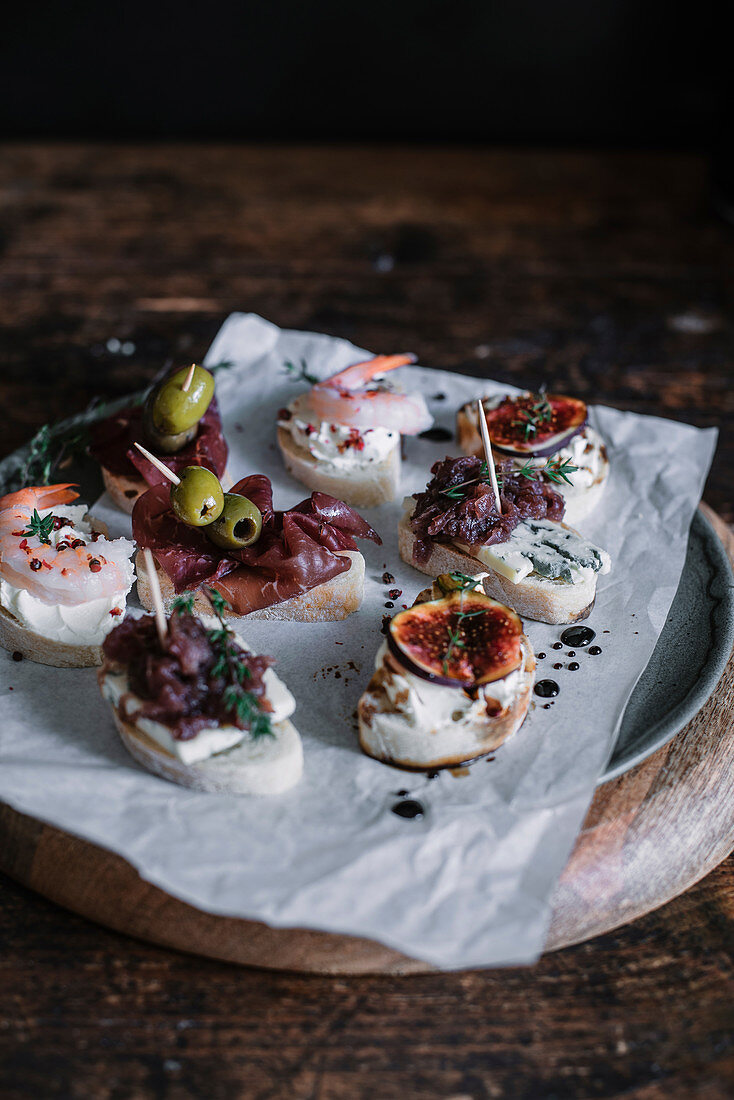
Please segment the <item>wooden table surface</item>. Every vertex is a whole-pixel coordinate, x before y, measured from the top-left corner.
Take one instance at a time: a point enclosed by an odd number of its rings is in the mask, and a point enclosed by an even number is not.
[[[282,325],[339,334],[376,351],[414,350],[425,363],[535,387],[544,382],[595,401],[723,429],[705,500],[732,521],[734,386],[731,304],[734,275],[734,231],[709,209],[706,165],[693,155],[359,148],[15,145],[0,148],[0,396],[7,411],[2,450],[14,449],[44,422],[80,409],[95,395],[118,396],[143,383],[169,357],[182,362],[202,355],[224,317],[233,310],[253,310]],[[734,1094],[734,859],[730,858],[686,895],[619,932],[544,958],[534,968],[401,978],[329,979],[240,970],[138,943],[90,925],[3,879],[0,885],[0,1094],[9,1098],[241,1097],[351,1098],[727,1098]]]

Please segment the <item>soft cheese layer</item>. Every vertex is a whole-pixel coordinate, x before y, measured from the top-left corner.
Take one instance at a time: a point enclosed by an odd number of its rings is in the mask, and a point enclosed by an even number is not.
[[[382,428],[355,429],[345,425],[332,422],[310,420],[299,413],[300,406],[297,398],[288,408],[291,414],[290,419],[278,420],[279,427],[290,432],[296,445],[305,450],[316,460],[334,469],[344,472],[371,464],[384,462],[395,448],[399,447],[400,433]]]
[[[375,668],[384,672],[383,687],[396,713],[389,716],[392,721],[399,721],[412,729],[419,729],[428,734],[438,732],[453,724],[458,727],[485,721],[488,716],[496,716],[499,707],[502,712],[511,706],[528,682],[529,676],[526,670],[527,650],[522,648],[523,663],[519,668],[505,677],[479,688],[475,698],[471,698],[462,688],[437,685],[413,674],[401,666],[400,672],[395,671],[395,658],[385,664],[390,652],[385,641],[378,650],[375,661]],[[382,714],[381,721],[388,717]]]
[[[265,737],[256,742],[251,740],[247,731],[233,726],[220,726],[202,729],[191,739],[182,741],[173,737],[169,728],[162,724],[143,717],[136,718],[136,713],[144,704],[140,698],[129,691],[127,679],[124,673],[106,672],[101,679],[102,694],[120,714],[184,764],[193,765],[234,747],[247,740],[251,750],[250,756],[254,759],[259,751],[264,757],[273,738]],[[272,669],[267,669],[263,677],[266,688],[267,697],[273,708],[270,718],[274,726],[290,717],[296,708],[295,700],[290,691]],[[124,696],[124,703],[119,706]]]
[[[611,567],[611,560],[607,552],[593,544],[577,533],[553,521],[525,519],[515,528],[507,542],[488,545],[469,545],[456,542],[458,547],[516,585],[532,573],[545,578],[571,584],[582,583],[597,573],[607,574]]]
[[[0,578],[0,605],[24,627],[51,640],[74,645],[99,645],[124,614],[127,596],[134,580],[134,570],[130,562],[127,587],[111,596],[82,602],[76,605],[47,604],[24,589],[18,588]],[[38,511],[42,518],[50,514],[61,514],[73,524],[48,533],[50,544],[55,547],[60,540],[69,541],[78,538],[88,541],[93,529],[86,518],[87,510],[86,505],[65,505],[60,508]],[[109,541],[100,535],[94,544],[101,554]],[[116,545],[125,542],[131,555],[134,550],[133,542],[115,540]]]

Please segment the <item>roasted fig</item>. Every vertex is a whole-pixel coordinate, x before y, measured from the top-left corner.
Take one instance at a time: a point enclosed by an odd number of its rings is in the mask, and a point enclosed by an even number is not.
[[[507,397],[495,407],[485,410],[491,443],[494,448],[507,454],[524,456],[531,455],[542,457],[554,454],[582,430],[587,421],[587,408],[585,403],[577,399],[559,395],[543,394],[529,394],[516,397]]]
[[[394,656],[411,672],[435,683],[458,687],[477,687],[500,679],[519,667],[522,662],[521,642],[524,629],[520,618],[509,608],[477,591],[454,591],[443,598],[416,605],[398,614],[391,620],[388,636],[388,645]]]

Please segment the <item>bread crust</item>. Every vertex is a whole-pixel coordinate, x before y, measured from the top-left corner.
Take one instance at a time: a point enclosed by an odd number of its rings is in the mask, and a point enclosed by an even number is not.
[[[113,502],[118,508],[130,515],[138,498],[147,490],[148,486],[144,479],[140,476],[132,477],[114,474],[104,467],[101,467],[102,475],[105,488]]]
[[[297,480],[313,491],[327,493],[357,508],[374,507],[396,498],[399,492],[401,464],[399,437],[385,460],[379,463],[370,463],[346,476],[331,472],[305,449],[297,446],[290,432],[278,425],[277,440],[286,469]]]
[[[360,608],[363,595],[365,568],[364,558],[359,551],[335,551],[341,556],[349,558],[351,565],[349,570],[303,594],[242,616],[226,611],[224,617],[235,620],[284,620],[305,622],[340,621]],[[153,610],[152,598],[143,554],[139,550],[135,558],[139,600],[145,609]],[[165,609],[169,611],[176,594],[173,584],[167,574],[157,564],[157,572]],[[201,592],[196,592],[193,611],[199,614],[211,614],[211,608],[206,598]]]
[[[12,653],[19,652],[26,659],[49,666],[64,668],[79,668],[99,666],[102,662],[102,650],[100,645],[83,645],[68,643],[48,638],[26,627],[17,620],[4,608],[0,607],[0,646]],[[105,524],[98,520],[91,520],[90,527],[108,538],[108,530]]]
[[[396,712],[385,689],[379,669],[374,673],[358,704],[359,742],[363,752],[377,760],[407,770],[437,770],[468,764],[496,750],[519,729],[527,714],[534,682],[536,662],[530,641],[523,635],[522,640],[525,656],[523,669],[528,679],[511,705],[494,717],[486,716],[482,721],[480,735],[469,750],[461,752],[433,754],[427,735],[419,732],[404,735],[414,742],[413,755],[408,755],[398,745],[388,724],[381,721],[381,716]],[[432,741],[441,733],[429,735]],[[446,727],[444,732],[451,733],[451,727]]]
[[[209,793],[225,793],[251,795],[278,794],[294,785],[290,781],[281,787],[271,786],[266,793],[258,789],[251,762],[242,754],[238,754],[238,746],[198,763],[188,765],[179,760],[133,724],[122,719],[117,709],[113,707],[112,712],[115,725],[122,741],[129,753],[140,765],[161,778],[188,788]],[[273,726],[274,733],[280,738],[297,739],[300,746],[300,734],[288,719]],[[98,675],[101,680],[103,673],[102,669]]]
[[[434,578],[442,573],[458,570],[470,576],[487,573],[482,582],[486,594],[510,607],[525,618],[557,625],[564,625],[586,619],[594,606],[597,578],[593,577],[581,583],[572,585],[538,577],[526,577],[516,585],[483,563],[451,545],[432,543],[431,552],[426,563],[417,563],[412,559],[416,539],[409,525],[409,515],[407,510],[401,518],[398,531],[399,549],[401,559],[420,571]]]

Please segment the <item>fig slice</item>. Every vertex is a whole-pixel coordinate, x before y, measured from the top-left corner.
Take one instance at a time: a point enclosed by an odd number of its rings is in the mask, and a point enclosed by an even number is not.
[[[522,662],[521,644],[523,625],[516,612],[478,591],[454,591],[442,598],[419,604],[397,614],[391,621],[387,642],[392,653],[407,670],[433,683],[456,687],[476,687],[501,679],[519,667]]]
[[[555,453],[583,429],[587,421],[587,406],[582,400],[565,396],[549,394],[526,394],[515,397],[506,397],[496,407],[485,410],[492,447],[502,452],[513,455],[546,457]]]

